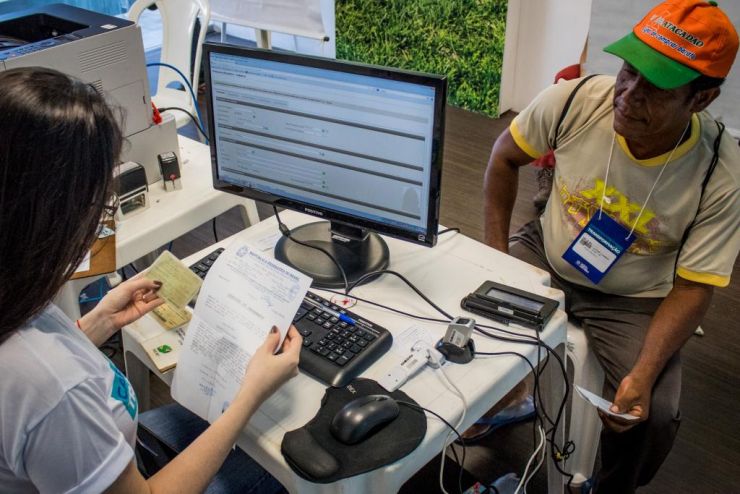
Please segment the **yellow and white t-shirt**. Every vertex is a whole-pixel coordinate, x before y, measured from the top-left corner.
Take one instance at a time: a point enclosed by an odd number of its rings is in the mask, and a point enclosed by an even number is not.
[[[636,159],[631,153],[625,140],[617,134],[605,192],[604,211],[629,230],[635,225],[636,240],[597,286],[562,258],[567,248],[599,208],[605,183],[606,170],[613,139],[613,98],[615,78],[607,76],[596,76],[579,89],[561,126],[557,137],[556,162],[552,194],[541,219],[546,253],[550,264],[557,273],[569,281],[608,293],[642,297],[663,297],[672,289],[675,262],[678,255],[677,275],[689,280],[721,287],[727,285],[740,247],[740,148],[729,135],[723,137],[719,153],[719,160],[699,205],[701,186],[713,156],[713,145],[719,129],[706,111],[693,115],[688,139],[676,149],[638,221],[638,215],[670,152],[645,160]],[[519,147],[535,159],[546,152],[555,138],[557,122],[567,99],[580,79],[560,83],[545,90],[513,120],[509,130]],[[696,218],[685,245],[678,251],[683,234]]]

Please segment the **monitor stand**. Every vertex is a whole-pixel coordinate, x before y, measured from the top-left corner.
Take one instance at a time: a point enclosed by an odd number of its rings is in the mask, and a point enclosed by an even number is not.
[[[366,273],[384,269],[389,265],[389,250],[385,241],[378,235],[362,229],[325,221],[305,224],[290,231],[292,237],[307,244],[321,247],[331,253],[343,268],[350,284]],[[313,278],[313,286],[325,288],[344,288],[344,281],[340,272],[336,266],[326,254],[318,250],[299,244],[282,235],[275,247],[275,258]],[[376,277],[370,277],[360,284],[372,281]]]

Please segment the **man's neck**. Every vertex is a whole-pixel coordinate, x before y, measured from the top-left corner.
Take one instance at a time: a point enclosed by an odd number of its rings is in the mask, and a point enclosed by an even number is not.
[[[690,125],[691,119],[679,129],[677,126],[676,130],[661,136],[651,136],[644,138],[633,139],[625,137],[625,141],[634,157],[641,160],[648,159],[658,156],[671,151],[679,145],[689,139],[691,132]]]

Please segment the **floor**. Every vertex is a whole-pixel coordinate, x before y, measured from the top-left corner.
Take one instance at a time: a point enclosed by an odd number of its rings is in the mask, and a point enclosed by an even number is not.
[[[740,263],[736,263],[733,280],[729,287],[716,291],[711,307],[702,325],[707,335],[703,337],[693,337],[683,350],[684,386],[682,401],[683,423],[674,449],[652,484],[640,492],[655,494],[724,493],[740,492],[740,391],[740,341],[735,334],[740,313]],[[497,135],[507,126],[512,116],[507,114],[498,120],[453,108],[448,108],[441,208],[441,223],[448,227],[459,227],[463,233],[477,240],[482,240],[482,178],[492,143]],[[521,472],[531,452],[533,443],[531,425],[523,424],[496,432],[479,444],[468,448],[463,483],[466,487],[476,479],[489,482],[510,471]],[[534,171],[530,166],[521,170],[519,190],[512,223],[513,230],[535,216],[531,200],[536,188]],[[174,241],[173,252],[181,258],[214,242],[213,226],[209,223]],[[402,493],[439,493],[438,478],[439,462],[436,458],[404,486]],[[238,231],[243,227],[235,210],[219,217],[217,224],[219,239]],[[449,459],[446,470],[446,485],[448,492],[457,492],[457,468]],[[170,400],[168,389],[153,381],[154,403],[165,403]],[[545,492],[544,473],[539,473],[528,490],[533,494]],[[259,207],[263,218],[271,212],[267,207]]]

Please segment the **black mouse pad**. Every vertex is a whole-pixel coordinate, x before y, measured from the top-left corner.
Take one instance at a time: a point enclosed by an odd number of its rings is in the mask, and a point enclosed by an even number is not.
[[[419,405],[401,390],[389,393],[374,380],[366,379],[356,379],[344,388],[327,388],[321,403],[321,407],[315,417],[303,427],[286,433],[282,442],[281,451],[290,467],[301,477],[317,483],[329,483],[376,469],[393,462],[407,455],[417,447],[425,436],[427,426],[424,412],[399,403],[399,414],[397,418],[361,442],[351,445],[347,445],[335,439],[330,430],[330,425],[337,412],[348,403],[362,396],[381,394],[389,395],[397,401],[403,401]]]

